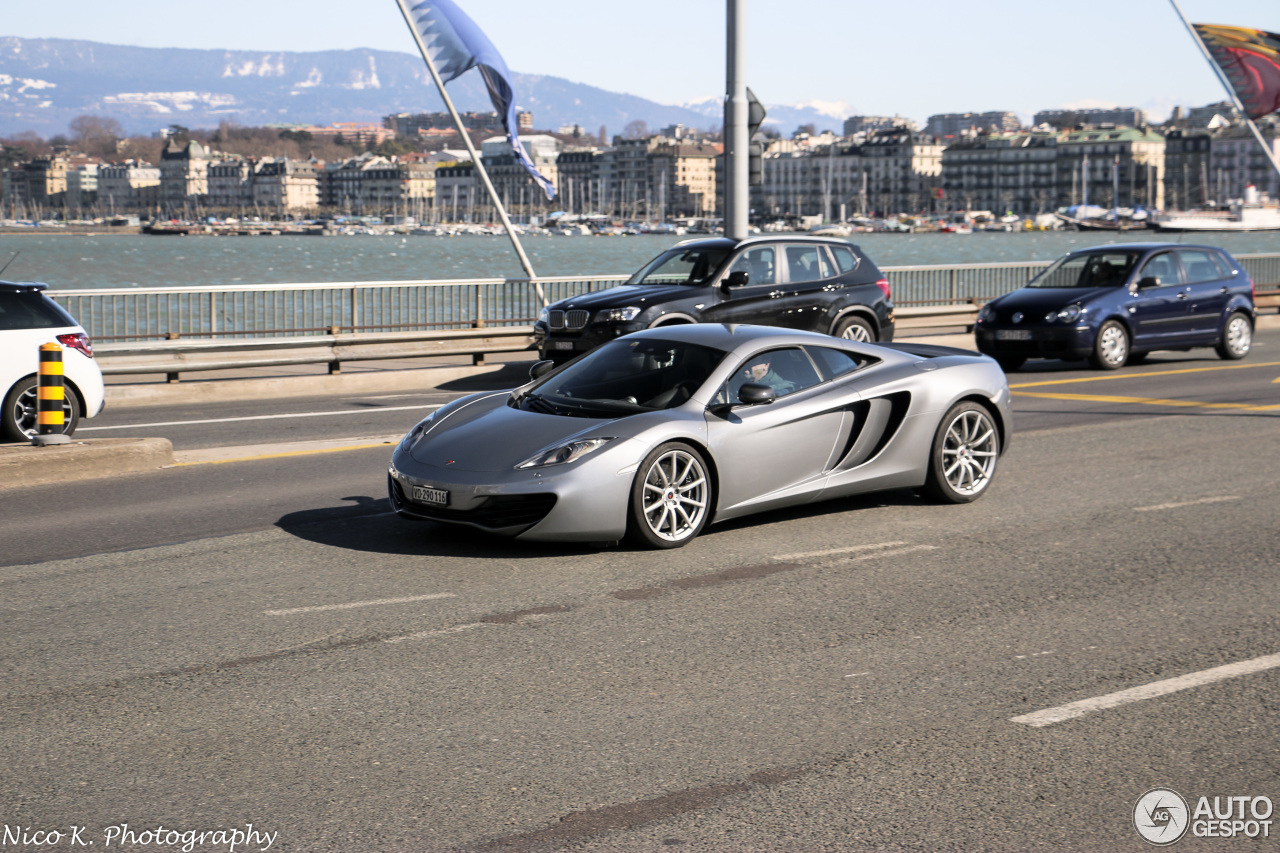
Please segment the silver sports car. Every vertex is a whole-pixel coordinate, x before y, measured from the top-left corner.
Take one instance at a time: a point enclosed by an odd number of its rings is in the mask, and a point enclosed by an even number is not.
[[[445,405],[412,428],[394,451],[389,471],[389,499],[400,516],[462,525],[530,540],[615,541],[625,537],[652,548],[674,548],[688,543],[709,523],[786,506],[884,489],[917,488],[937,500],[959,503],[975,500],[988,489],[1012,430],[1011,399],[1005,376],[993,360],[969,351],[922,345],[875,345],[775,327],[698,324],[656,328],[618,338],[560,367],[541,361],[531,369],[532,381],[514,390],[471,395]]]

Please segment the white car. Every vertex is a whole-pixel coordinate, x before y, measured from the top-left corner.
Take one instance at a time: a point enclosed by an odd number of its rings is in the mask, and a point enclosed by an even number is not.
[[[48,287],[41,283],[0,281],[0,396],[4,401],[0,413],[0,441],[18,442],[27,440],[37,432],[37,380],[40,346],[47,343],[62,344],[65,395],[63,434],[72,435],[81,418],[92,418],[103,410],[105,400],[102,372],[94,359],[91,343],[85,331],[69,313],[42,292]]]

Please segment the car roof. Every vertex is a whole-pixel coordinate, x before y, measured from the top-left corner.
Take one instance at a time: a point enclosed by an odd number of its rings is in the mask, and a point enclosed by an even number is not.
[[[39,282],[16,282],[0,280],[0,292],[20,293],[23,292],[36,292],[46,290],[49,285]]]
[[[1073,250],[1067,254],[1073,255],[1104,251],[1118,251],[1129,250],[1145,252],[1176,248],[1209,250],[1219,252],[1226,252],[1219,247],[1197,244],[1170,242],[1142,242],[1107,244]]]
[[[703,238],[687,240],[676,243],[674,247],[696,247],[733,249],[739,247],[758,244],[791,243],[809,243],[841,246],[858,248],[849,241],[838,237],[829,237],[806,235],[757,235],[739,239],[724,237]]]

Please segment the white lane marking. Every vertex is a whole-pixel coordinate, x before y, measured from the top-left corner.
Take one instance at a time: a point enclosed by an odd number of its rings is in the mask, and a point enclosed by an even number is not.
[[[1182,502],[1168,503],[1150,506],[1133,508],[1138,512],[1155,511],[1171,509],[1197,505],[1241,500],[1240,496],[1217,496]]]
[[[452,593],[437,593],[417,596],[394,598],[337,604],[264,611],[264,615],[279,616],[328,611],[356,609],[365,607],[395,604],[401,604],[457,597]]]
[[[774,556],[772,560],[782,562],[822,557],[868,550],[890,548],[905,545],[904,541],[889,542],[860,545],[826,550]]]
[[[432,637],[458,633],[479,628],[485,627],[487,623],[469,623],[453,627],[421,632],[402,636],[385,639],[383,643],[398,643],[411,640],[425,639]]]
[[[818,564],[824,566],[840,565],[863,561],[892,557],[916,552],[938,550],[938,546],[924,545],[917,545],[898,549],[878,551],[871,553],[825,561]]]
[[[99,431],[183,425],[190,425],[312,417],[323,417],[340,415],[363,414],[430,409],[439,409],[443,404],[428,404],[423,405],[392,407],[384,407],[318,412],[289,413],[253,416],[134,424],[92,427],[79,427],[78,432]]]
[[[1028,655],[1016,655],[1014,659],[1021,660],[1041,656],[1050,655],[1054,653],[1053,651],[1046,651],[1040,652],[1032,653]]]
[[[863,676],[871,674],[869,670],[865,672],[856,673],[843,676],[843,678],[850,678]]]
[[[1233,663],[1092,698],[1011,718],[1012,722],[1021,723],[1034,727],[1041,727],[1071,719],[1093,712],[1148,699],[1232,678],[1280,667],[1280,653],[1241,662]]]

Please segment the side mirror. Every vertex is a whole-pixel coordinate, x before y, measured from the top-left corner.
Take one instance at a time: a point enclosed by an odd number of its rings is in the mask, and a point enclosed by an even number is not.
[[[1145,276],[1138,281],[1137,285],[1139,289],[1145,289],[1160,286],[1162,282],[1158,276]]]
[[[556,362],[549,360],[540,360],[532,365],[529,370],[529,374],[530,378],[535,380],[545,375],[551,371],[556,367]]]
[[[729,273],[722,285],[725,289],[743,286],[749,284],[749,273],[744,270],[737,270]]]
[[[776,392],[771,386],[759,383],[747,383],[740,388],[738,397],[741,403],[748,405],[765,405],[773,403],[776,399]]]

